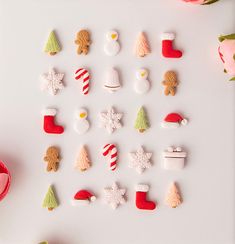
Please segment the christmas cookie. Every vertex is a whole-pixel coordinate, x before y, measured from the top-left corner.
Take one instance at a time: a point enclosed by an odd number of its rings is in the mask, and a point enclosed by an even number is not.
[[[118,54],[120,50],[120,45],[118,41],[119,36],[117,32],[118,31],[110,30],[112,31],[108,31],[106,35],[106,43],[104,47],[104,52],[105,50],[106,55],[110,56],[114,56]]]
[[[151,53],[150,46],[148,40],[146,36],[142,31],[138,36],[137,39],[135,46],[134,52],[137,57],[144,57],[149,54]]]
[[[57,113],[57,110],[52,108],[44,109],[42,113],[44,117],[43,124],[43,128],[46,133],[53,134],[61,134],[65,131],[64,130],[63,126],[57,125],[55,122],[55,117]]]
[[[165,201],[166,205],[167,205],[172,208],[176,208],[177,207],[181,204],[182,204],[182,198],[179,190],[178,187],[174,181],[169,187],[166,197]]]
[[[144,150],[142,146],[135,152],[133,152],[129,153],[130,160],[129,167],[131,168],[135,168],[136,170],[139,174],[143,173],[145,169],[149,169],[152,165],[150,160],[152,156],[152,153],[146,152]]]
[[[43,208],[47,208],[50,212],[51,211],[58,207],[58,202],[57,200],[52,186],[49,186],[48,190],[43,201]]]
[[[86,109],[82,108],[82,109],[77,110],[75,115],[76,117],[76,122],[75,120],[74,128],[77,133],[81,135],[86,133],[88,130],[90,126],[89,121],[87,119],[88,114]]]
[[[147,115],[144,108],[142,107],[138,110],[137,117],[135,121],[135,129],[136,129],[141,133],[145,132],[150,126],[149,127],[149,122],[147,116]]]
[[[142,68],[143,69],[139,69],[136,73],[136,79],[137,79],[134,86],[135,92],[139,94],[144,94],[148,92],[150,88],[150,82],[148,80],[148,71],[146,69]]]
[[[52,171],[56,172],[58,169],[60,161],[60,156],[59,149],[57,147],[53,146],[52,146],[47,149],[46,154],[44,158],[44,160],[47,164],[47,170],[48,172]]]
[[[121,85],[118,72],[116,69],[112,68],[113,69],[110,69],[107,73],[104,85],[104,88],[111,93],[112,93],[120,89],[121,87]]]
[[[83,55],[87,55],[88,54],[90,45],[91,45],[90,36],[89,32],[86,30],[80,30],[77,34],[75,42],[76,45],[78,45],[77,52],[78,55],[85,54]]]
[[[87,69],[83,68],[78,68],[80,69],[76,70],[75,75],[75,79],[79,81],[82,81],[82,92],[85,96],[86,95],[89,93],[90,83],[90,75]]]
[[[51,95],[56,95],[58,91],[62,90],[64,87],[63,82],[64,74],[62,73],[56,73],[55,68],[54,70],[53,68],[49,70],[49,72],[42,75],[41,74],[42,86],[42,90],[47,92]]]
[[[2,162],[0,162],[0,201],[6,196],[9,190],[11,183],[11,175],[5,164]]]
[[[109,167],[110,170],[114,171],[117,167],[117,163],[118,153],[117,146],[114,144],[106,144],[103,148],[103,149],[102,153],[104,157],[108,157]]]
[[[224,66],[224,72],[231,76],[232,76],[231,81],[235,81],[235,33],[232,34],[219,37],[220,44],[218,50],[219,54]]]
[[[111,186],[113,187],[108,187],[104,188],[104,199],[106,204],[110,205],[112,209],[116,209],[120,204],[124,204],[126,201],[125,197],[126,189],[122,188],[119,188],[118,184],[116,182]]]
[[[79,190],[74,196],[71,202],[72,206],[85,205],[89,204],[90,202],[94,202],[96,200],[96,196],[95,198],[94,194],[87,190],[83,189],[81,190]]]
[[[145,184],[139,184],[135,187],[136,193],[136,206],[138,209],[145,210],[154,210],[156,207],[156,203],[147,199],[147,194],[149,190],[149,186]]]
[[[116,129],[118,129],[122,127],[122,125],[120,121],[122,119],[123,115],[124,114],[115,112],[114,108],[112,107],[105,112],[101,112],[100,115],[100,127],[105,128],[109,134],[113,133]]]
[[[177,79],[177,76],[175,72],[173,71],[167,71],[164,76],[164,81],[162,81],[162,83],[165,87],[165,89],[164,93],[166,96],[170,95],[175,96],[176,92],[176,89],[179,83]]]
[[[185,160],[187,156],[187,153],[183,151],[184,150],[180,147],[168,147],[163,153],[163,160],[164,158],[163,165],[164,169],[169,170],[177,170],[182,169],[184,168]]]
[[[177,113],[171,113],[167,115],[164,120],[161,124],[162,127],[165,128],[177,128],[181,126],[182,125],[186,125],[188,122],[188,120],[181,115]]]
[[[57,39],[56,35],[54,31],[51,31],[49,35],[48,39],[44,48],[44,52],[45,52],[52,56],[56,54],[61,51],[61,48]]]
[[[175,34],[173,33],[164,33],[161,35],[162,45],[162,55],[167,58],[178,58],[182,57],[182,51],[174,49],[173,44],[173,42],[175,38]]]
[[[85,146],[83,146],[85,145],[81,146],[77,159],[76,158],[75,168],[81,170],[79,171],[84,171],[88,170],[91,166],[91,162],[88,155],[88,152]]]

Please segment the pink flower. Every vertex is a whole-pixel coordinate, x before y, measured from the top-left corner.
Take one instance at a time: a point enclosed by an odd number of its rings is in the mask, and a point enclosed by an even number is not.
[[[220,57],[224,65],[224,71],[229,74],[229,75],[234,76],[232,79],[235,79],[235,39],[235,34],[230,34],[232,35],[228,35],[219,37],[220,43],[218,50]]]

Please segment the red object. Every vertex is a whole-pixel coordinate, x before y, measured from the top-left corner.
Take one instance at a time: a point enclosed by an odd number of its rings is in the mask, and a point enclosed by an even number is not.
[[[54,134],[62,134],[64,132],[64,128],[62,126],[58,125],[55,124],[55,120],[56,110],[54,109],[47,109],[43,112],[44,120],[43,127],[45,132],[47,133]]]
[[[162,55],[167,58],[178,58],[182,57],[182,51],[174,49],[173,44],[174,38],[175,40],[175,35],[172,33],[163,33],[162,36]]]
[[[83,83],[83,86],[82,90],[84,95],[87,95],[89,91],[89,87],[90,77],[88,70],[84,69],[85,68],[82,68],[78,69],[75,73],[75,79],[78,80],[82,79]]]
[[[92,193],[86,190],[81,190],[77,192],[74,197],[74,200],[89,200],[94,201],[96,198]]]
[[[147,185],[141,185],[143,184],[136,186],[136,206],[138,209],[147,210],[153,210],[157,207],[156,206],[155,202],[147,200],[147,193],[149,190],[149,186]]]
[[[178,122],[179,123],[184,119],[180,114],[176,113],[172,113],[168,114],[165,118],[164,121],[169,122],[174,122],[172,123]]]
[[[117,160],[118,152],[115,144],[106,144],[103,148],[103,156],[107,157],[106,156],[110,153],[110,168],[113,172],[117,167]]]
[[[8,181],[6,185],[4,190],[3,191],[0,195],[0,201],[6,196],[9,190],[11,182],[11,176],[9,171],[3,162],[0,162],[0,173],[4,173],[8,175]]]

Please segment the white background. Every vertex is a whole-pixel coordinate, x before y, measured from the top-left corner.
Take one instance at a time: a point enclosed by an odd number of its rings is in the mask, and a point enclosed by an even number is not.
[[[234,83],[227,83],[228,76],[222,72],[223,68],[217,54],[217,35],[234,32],[234,1],[228,0],[209,6],[196,6],[184,3],[179,0],[132,0],[106,1],[76,0],[7,1],[1,0],[0,12],[0,154],[12,173],[12,184],[9,195],[0,204],[0,244],[35,244],[42,240],[48,240],[50,244],[130,244],[134,243],[189,244],[234,244]],[[161,152],[170,145],[182,145],[189,154],[186,169],[179,172],[168,172],[161,169]],[[38,77],[53,66],[59,71],[65,73],[66,88],[54,98],[40,91],[40,83]],[[110,136],[102,129],[98,128],[98,113],[110,105],[114,105],[117,110],[124,113],[123,123],[124,127]],[[128,202],[115,211],[102,203],[102,188],[111,185],[115,180],[128,189]],[[128,168],[128,152],[136,150],[139,145],[144,145],[147,150],[153,152],[153,167],[140,176],[133,170]],[[174,31],[177,35],[175,46],[184,50],[184,57],[178,61],[161,58],[160,34],[165,31]],[[41,110],[48,106],[58,108],[57,122],[65,126],[65,133],[61,135],[48,135],[43,132]],[[135,195],[134,186],[138,183],[146,183],[150,185],[149,198],[158,202],[157,210],[149,212],[137,210],[135,206]],[[145,67],[149,69],[152,88],[148,95],[140,96],[133,91],[136,68]],[[102,87],[106,70],[113,66],[118,68],[122,78],[123,88],[115,94],[108,94]],[[51,145],[58,145],[61,149],[62,159],[58,173],[47,173],[43,159],[46,148]],[[117,172],[110,172],[100,151],[103,145],[108,142],[118,143],[120,155]],[[178,181],[185,202],[178,209],[171,209],[164,205],[165,193],[171,181]],[[120,33],[121,53],[115,57],[107,57],[103,52],[106,30],[115,29]],[[73,77],[75,70],[83,65],[91,70],[92,79],[90,94],[86,98],[82,95]],[[180,83],[176,97],[165,97],[161,83],[164,72],[170,69],[177,70]],[[92,45],[88,56],[77,56],[74,41],[76,32],[82,28],[87,28],[91,31]],[[90,132],[83,136],[78,136],[73,129],[75,108],[85,107],[89,110]],[[140,30],[146,31],[153,52],[147,57],[142,59],[133,56],[133,45],[137,35]],[[180,112],[190,120],[188,125],[176,130],[163,130],[159,125],[167,113]],[[79,148],[83,143],[88,146],[93,165],[89,171],[82,173],[74,170],[75,157]],[[98,197],[97,201],[88,206],[74,208],[70,206],[70,199],[81,188],[91,189]],[[47,56],[42,50],[51,29],[55,29],[63,49],[61,53],[53,57]],[[152,127],[144,134],[138,134],[133,127],[137,111],[141,105],[145,105]],[[55,211],[49,212],[41,207],[42,201],[50,183],[54,184],[60,205]]]

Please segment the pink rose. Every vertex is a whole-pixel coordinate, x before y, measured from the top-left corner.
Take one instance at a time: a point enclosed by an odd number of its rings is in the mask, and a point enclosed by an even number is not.
[[[233,76],[232,80],[235,80],[235,34],[230,34],[232,35],[221,36],[219,37],[220,43],[218,50],[220,57],[224,65],[224,71],[230,75]]]

